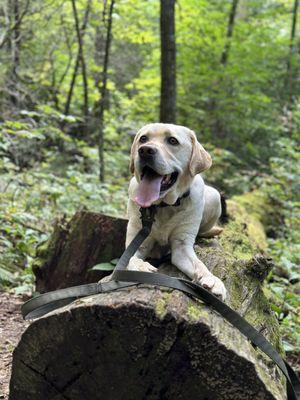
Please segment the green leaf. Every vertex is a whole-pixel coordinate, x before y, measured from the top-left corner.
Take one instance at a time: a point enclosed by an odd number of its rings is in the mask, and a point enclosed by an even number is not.
[[[277,313],[278,315],[282,312],[282,308],[281,308],[274,304],[271,304],[271,309]]]
[[[283,341],[283,346],[285,351],[287,352],[291,352],[296,350],[296,347],[292,344],[284,340]]]
[[[109,263],[100,263],[98,264],[97,264],[90,269],[90,271],[100,270],[101,271],[110,271],[114,270],[115,266],[113,264]]]
[[[0,281],[6,282],[13,283],[15,282],[15,278],[13,274],[1,267],[0,268]]]
[[[31,294],[33,290],[33,285],[28,284],[24,284],[19,286],[14,289],[14,293],[17,295],[28,293],[30,293]]]

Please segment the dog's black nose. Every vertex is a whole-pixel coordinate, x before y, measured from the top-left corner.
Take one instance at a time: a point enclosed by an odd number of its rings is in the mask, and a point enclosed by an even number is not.
[[[144,145],[146,146],[141,146],[138,151],[139,154],[141,158],[149,159],[153,158],[156,153],[157,153],[157,149],[151,146],[150,146]]]

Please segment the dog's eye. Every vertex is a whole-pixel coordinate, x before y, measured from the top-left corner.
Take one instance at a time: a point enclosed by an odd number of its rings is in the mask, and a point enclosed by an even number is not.
[[[172,145],[178,145],[179,143],[179,141],[174,137],[169,137],[168,139],[168,143]]]
[[[146,135],[142,135],[139,140],[140,143],[144,143],[148,141],[148,139]]]

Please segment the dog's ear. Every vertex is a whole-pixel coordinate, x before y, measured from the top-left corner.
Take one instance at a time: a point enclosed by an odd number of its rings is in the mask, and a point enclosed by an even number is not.
[[[131,147],[130,162],[130,171],[133,175],[134,173],[134,159],[136,151],[137,140],[139,135],[139,131],[135,136]]]
[[[198,141],[196,136],[194,132],[192,131],[191,130],[192,149],[192,153],[189,165],[189,170],[192,176],[194,176],[199,173],[210,168],[212,164],[212,160],[210,155],[203,147]]]

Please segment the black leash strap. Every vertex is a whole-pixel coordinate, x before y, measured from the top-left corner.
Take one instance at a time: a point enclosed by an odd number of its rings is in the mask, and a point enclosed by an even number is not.
[[[256,346],[272,359],[274,363],[278,366],[285,376],[287,381],[287,400],[300,400],[300,383],[294,371],[281,357],[273,346],[267,341],[263,335],[259,332],[235,311],[211,293],[196,283],[184,279],[180,279],[157,273],[150,273],[135,271],[125,270],[131,257],[133,256],[145,239],[149,236],[154,219],[156,208],[152,207],[146,209],[141,209],[142,228],[127,248],[121,257],[113,273],[111,281],[105,282],[101,282],[72,287],[51,292],[40,295],[26,302],[22,307],[22,314],[25,320],[40,317],[51,311],[66,305],[79,298],[100,293],[110,292],[139,284],[145,284],[149,285],[169,288],[179,290],[200,300],[211,307],[236,328]]]
[[[156,206],[152,206],[148,208],[142,208],[140,209],[142,224],[142,228],[131,242],[122,255],[119,260],[113,272],[112,276],[112,280],[116,280],[115,276],[117,272],[121,270],[125,270],[129,262],[130,258],[134,255],[141,245],[149,235],[153,224],[155,219],[156,210]]]

